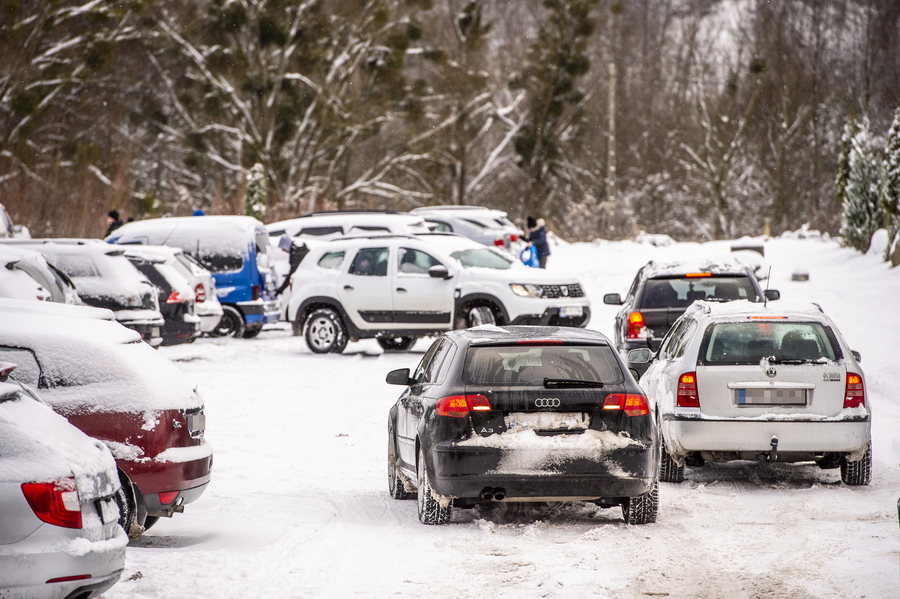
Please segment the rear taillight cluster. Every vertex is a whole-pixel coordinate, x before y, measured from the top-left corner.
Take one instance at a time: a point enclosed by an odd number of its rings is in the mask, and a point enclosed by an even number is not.
[[[608,395],[604,401],[603,410],[608,411],[624,411],[627,416],[638,416],[650,414],[649,402],[644,395],[636,394],[623,394],[618,393]]]
[[[22,483],[22,491],[29,505],[37,517],[44,522],[61,527],[77,529],[82,528],[82,520],[81,505],[74,478],[69,478],[52,482]]]
[[[645,321],[642,312],[631,312],[628,316],[627,339],[639,339],[645,337]]]
[[[494,246],[497,247],[504,247],[505,243],[503,238],[496,238],[494,241]]]
[[[206,301],[206,292],[204,287],[202,283],[198,283],[195,287],[194,291],[195,295],[195,299],[197,303],[201,303]]]
[[[436,402],[436,411],[440,416],[457,417],[467,417],[470,411],[490,411],[491,407],[488,398],[482,395],[456,395],[443,397]]]
[[[177,291],[172,291],[172,292],[166,301],[167,304],[182,303],[186,303],[190,300],[186,295],[182,294]]]
[[[251,297],[252,301],[260,300],[261,296],[261,287],[258,285],[252,285],[251,288]]]
[[[865,393],[863,381],[860,375],[853,373],[847,373],[846,382],[845,395],[843,405],[844,408],[853,408],[865,406]]]
[[[698,408],[700,407],[696,376],[695,372],[683,373],[679,379],[677,390],[676,405],[680,407],[693,407]]]

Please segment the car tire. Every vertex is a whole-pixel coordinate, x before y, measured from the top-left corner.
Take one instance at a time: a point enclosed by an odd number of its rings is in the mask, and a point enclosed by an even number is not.
[[[847,460],[846,457],[842,459],[840,467],[841,479],[844,484],[854,486],[868,485],[871,483],[872,465],[872,458],[871,441],[869,443],[862,459],[852,462]]]
[[[626,498],[622,506],[623,516],[626,523],[630,525],[642,525],[656,522],[658,510],[658,484],[654,483],[650,491],[646,493],[633,497]]]
[[[320,308],[315,310],[308,316],[304,325],[304,335],[309,349],[314,353],[322,354],[329,353],[341,353],[348,342],[346,331],[339,315],[332,308]]]
[[[231,336],[236,338],[240,338],[244,335],[245,329],[245,323],[242,315],[236,308],[227,305],[223,307],[223,313],[222,317],[217,325],[209,335],[216,337],[222,337]]]
[[[119,519],[118,523],[130,539],[135,539],[141,536],[146,528],[137,524],[137,516],[138,512],[136,499],[133,487],[130,480],[125,473],[119,470],[120,488],[118,489],[114,498],[119,510]]]
[[[415,343],[417,339],[414,337],[380,337],[376,340],[383,350],[388,351],[405,351],[411,348]]]
[[[679,466],[667,451],[664,440],[661,445],[661,458],[659,479],[661,482],[674,483],[680,483],[684,481],[684,466]]]
[[[496,319],[494,314],[490,307],[481,305],[483,306],[474,306],[469,309],[467,313],[467,324],[469,328],[477,326],[496,324]]]
[[[259,335],[262,330],[262,325],[253,325],[251,326],[246,326],[242,336],[245,339],[250,339],[255,337]]]
[[[400,476],[397,468],[396,445],[396,441],[392,424],[389,422],[388,431],[388,471],[389,493],[393,499],[402,500],[407,500],[415,497],[416,493],[407,491],[403,477]]]
[[[429,483],[425,466],[425,458],[423,450],[420,448],[418,453],[417,470],[417,492],[418,514],[420,522],[427,525],[440,525],[447,524],[450,519],[452,508],[452,504],[448,504],[445,508],[434,496],[431,487]]]

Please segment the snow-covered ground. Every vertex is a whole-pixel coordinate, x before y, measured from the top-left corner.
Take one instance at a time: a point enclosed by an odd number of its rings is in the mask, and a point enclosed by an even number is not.
[[[266,598],[421,597],[436,599],[695,597],[699,598],[882,598],[899,596],[897,499],[900,493],[900,377],[897,346],[900,341],[900,269],[822,240],[776,239],[765,243],[766,259],[772,267],[771,285],[786,299],[816,301],[831,315],[853,348],[861,352],[873,411],[874,479],[872,486],[852,488],[841,485],[838,470],[820,470],[814,465],[763,465],[741,462],[687,470],[684,484],[661,484],[659,521],[653,526],[625,526],[619,509],[603,510],[588,504],[503,505],[490,512],[455,510],[451,524],[439,528],[418,523],[415,501],[396,501],[387,496],[386,414],[401,389],[384,384],[384,375],[393,368],[414,367],[429,343],[421,341],[409,352],[384,355],[373,340],[350,344],[344,355],[313,355],[287,327],[264,331],[256,340],[202,339],[192,345],[160,349],[199,384],[208,412],[208,438],[215,448],[213,479],[205,495],[170,520],[164,519],[129,547],[125,574],[105,598]],[[555,246],[548,269],[578,274],[593,302],[590,327],[611,336],[615,307],[602,305],[603,293],[626,291],[637,269],[650,259],[669,260],[728,252],[730,243],[678,244],[663,248],[628,241]],[[793,282],[790,274],[799,268],[809,272],[809,282]]]

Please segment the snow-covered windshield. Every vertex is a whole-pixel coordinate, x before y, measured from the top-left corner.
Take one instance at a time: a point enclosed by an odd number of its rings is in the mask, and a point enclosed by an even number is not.
[[[701,351],[701,358],[705,364],[759,364],[763,358],[773,357],[777,360],[800,361],[817,361],[824,360],[833,361],[842,356],[833,332],[830,328],[816,322],[793,322],[766,319],[747,322],[731,322],[714,324],[707,330]]]
[[[469,249],[458,251],[451,253],[451,257],[455,259],[465,268],[478,267],[505,270],[511,267],[513,261],[502,256],[498,253],[486,248],[484,249]]]
[[[624,382],[624,376],[610,348],[606,346],[490,346],[469,348],[465,361],[464,380],[467,384],[502,385],[526,385],[543,386],[545,378],[556,379],[571,379],[602,382],[606,384],[616,384]]]

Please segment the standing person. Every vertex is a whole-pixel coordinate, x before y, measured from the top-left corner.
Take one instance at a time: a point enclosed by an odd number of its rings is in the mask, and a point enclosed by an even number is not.
[[[276,295],[280,295],[286,290],[290,284],[292,275],[296,271],[303,259],[310,251],[306,244],[302,243],[298,246],[289,236],[283,235],[279,240],[279,247],[284,251],[288,252],[289,256],[289,270],[282,283],[276,291]]]
[[[108,211],[107,218],[108,227],[104,237],[108,236],[115,230],[120,227],[124,224],[120,218],[118,211],[114,210]]]
[[[551,253],[547,237],[545,222],[542,218],[536,219],[531,216],[527,216],[527,229],[524,235],[524,239],[532,243],[535,247],[537,251],[540,264],[540,268],[546,268],[547,259]]]

